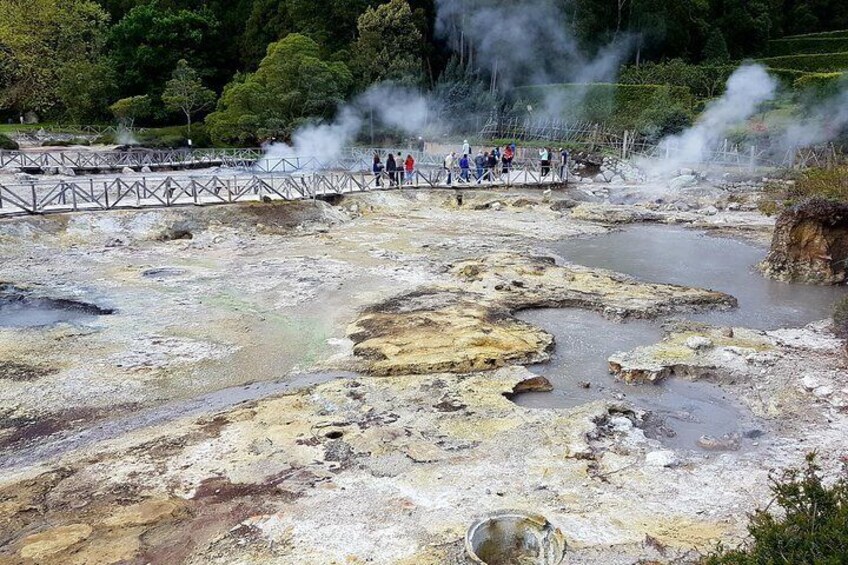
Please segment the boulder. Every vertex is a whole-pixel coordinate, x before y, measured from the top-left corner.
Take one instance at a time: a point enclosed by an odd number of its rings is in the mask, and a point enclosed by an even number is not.
[[[136,172],[130,167],[124,167],[122,170],[122,174],[133,174]]]
[[[70,167],[64,166],[59,168],[59,173],[60,175],[69,176],[76,176],[76,173],[74,169]]]
[[[696,176],[692,175],[681,175],[671,180],[668,185],[671,190],[680,190],[697,185],[698,180]]]
[[[145,165],[145,166],[142,167],[140,172],[144,174],[148,174],[152,172],[151,168],[150,167]]]
[[[799,282],[808,284],[835,285],[848,282],[848,204],[837,203],[823,200],[810,200],[785,211],[778,219],[769,254],[760,267],[766,277],[786,282]]]

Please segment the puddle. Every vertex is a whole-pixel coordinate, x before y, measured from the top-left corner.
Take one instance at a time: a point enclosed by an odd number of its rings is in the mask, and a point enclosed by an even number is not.
[[[34,328],[50,326],[61,323],[82,324],[93,322],[98,316],[113,314],[112,310],[101,308],[95,305],[71,300],[36,297],[26,292],[9,285],[0,285],[0,327],[11,328]]]
[[[607,360],[612,354],[659,342],[663,336],[659,321],[633,320],[623,324],[610,321],[593,312],[571,309],[523,311],[518,317],[555,335],[557,346],[550,363],[530,368],[554,383],[554,393],[526,393],[514,398],[519,405],[537,408],[562,409],[601,399],[624,399],[664,420],[665,426],[658,426],[654,436],[673,448],[696,449],[701,435],[716,437],[739,434],[743,448],[749,447],[761,433],[761,426],[750,412],[713,384],[672,378],[658,385],[628,386],[609,375]],[[593,238],[562,242],[554,246],[555,252],[570,262],[629,274],[644,280],[708,288],[725,292],[738,298],[740,308],[724,312],[716,311],[683,316],[687,318],[712,324],[768,329],[798,326],[830,317],[834,302],[848,293],[848,289],[785,284],[766,280],[755,271],[755,265],[764,258],[767,250],[749,243],[711,236],[685,229],[661,226],[636,226],[623,231]]]

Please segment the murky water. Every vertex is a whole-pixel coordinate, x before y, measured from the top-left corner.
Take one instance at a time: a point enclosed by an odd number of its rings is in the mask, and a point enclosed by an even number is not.
[[[716,311],[682,317],[718,325],[728,325],[765,329],[798,326],[829,317],[835,300],[848,294],[848,289],[784,284],[764,279],[755,271],[755,265],[765,257],[766,249],[748,243],[707,235],[690,230],[660,226],[639,226],[595,238],[562,242],[553,247],[556,253],[572,263],[626,273],[647,281],[679,284],[719,290],[737,297],[739,308],[724,312]],[[610,321],[595,313],[571,309],[525,311],[519,315],[521,319],[545,329],[556,337],[557,347],[551,361],[532,370],[551,379],[555,387],[554,393],[521,395],[515,401],[524,406],[542,408],[567,408],[598,399],[623,398],[663,418],[676,435],[662,440],[677,448],[694,448],[700,435],[720,436],[735,433],[741,436],[758,436],[760,425],[745,408],[727,397],[719,387],[707,383],[670,379],[658,385],[629,386],[614,379],[608,372],[607,358],[615,353],[653,344],[662,339],[661,321],[634,320],[623,324]]]
[[[721,291],[738,298],[739,309],[689,316],[693,319],[717,325],[730,325],[760,329],[802,326],[831,316],[833,305],[839,298],[848,295],[848,288],[794,285],[768,280],[757,272],[756,265],[766,257],[767,249],[745,242],[714,236],[683,228],[645,225],[598,237],[562,242],[554,246],[554,251],[568,261],[590,267],[604,268],[631,275],[646,281],[685,285]]]
[[[72,303],[46,299],[24,298],[7,299],[0,296],[0,327],[13,328],[33,328],[50,326],[60,323],[73,323],[82,324],[94,321],[98,316],[108,312],[98,312],[94,309],[81,306],[77,307]]]

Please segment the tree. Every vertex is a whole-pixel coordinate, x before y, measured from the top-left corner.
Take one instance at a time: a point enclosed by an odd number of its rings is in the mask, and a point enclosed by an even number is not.
[[[56,112],[60,97],[59,92],[60,72],[68,66],[83,61],[92,61],[96,59],[103,43],[108,16],[95,2],[88,0],[0,0],[0,90],[0,107],[12,108],[22,113],[29,111],[44,113]]]
[[[392,0],[375,9],[370,7],[358,20],[359,37],[354,46],[353,64],[362,85],[368,85],[376,82],[389,81],[410,85],[420,83],[422,74],[422,61],[421,57],[423,36],[415,25],[411,8],[407,0]]]
[[[214,91],[205,87],[195,71],[191,68],[186,60],[181,59],[173,73],[172,78],[166,85],[162,98],[166,108],[173,111],[182,111],[186,118],[189,137],[191,134],[191,125],[192,116],[213,106],[216,99]]]
[[[142,119],[150,115],[151,111],[151,102],[149,96],[145,95],[141,95],[120,99],[110,106],[110,110],[123,126],[131,129],[137,119]]]
[[[727,63],[730,59],[730,54],[725,40],[721,30],[717,28],[713,28],[708,38],[703,51],[703,57],[706,62],[715,63]]]
[[[291,34],[277,43],[272,43],[255,73],[237,76],[224,90],[215,112],[206,117],[206,122],[213,138],[216,142],[251,144],[268,137],[287,137],[308,118],[329,118],[350,91],[353,82],[351,73],[344,63],[327,61],[321,57],[319,44],[309,38],[299,34]]]
[[[117,95],[117,83],[115,71],[110,61],[105,58],[92,61],[83,59],[69,64],[60,70],[57,95],[60,102],[64,109],[65,116],[71,121],[79,124],[97,122],[109,116],[109,105]]]
[[[205,79],[209,80],[213,87],[222,86],[229,76],[222,76],[224,69],[220,65],[218,56],[220,41],[218,34],[219,23],[212,12],[205,8],[197,10],[178,9],[166,9],[155,0],[149,3],[137,6],[112,28],[108,46],[119,77],[120,95],[125,96],[141,93],[149,96],[160,116],[164,113],[164,108],[159,104],[164,87],[179,60],[184,59]]]

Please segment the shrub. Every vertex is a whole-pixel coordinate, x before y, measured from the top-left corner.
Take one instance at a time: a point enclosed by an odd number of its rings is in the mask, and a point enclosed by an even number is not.
[[[823,199],[837,202],[848,203],[848,167],[840,167],[832,169],[809,169],[792,177],[794,184],[774,183],[767,184],[758,202],[758,209],[767,216],[774,216],[780,213],[785,208],[810,199]]]
[[[758,61],[773,69],[784,69],[808,72],[836,72],[848,70],[848,52],[837,52],[839,53],[795,55],[759,59]]]
[[[790,199],[797,200],[809,198],[821,198],[848,203],[848,167],[844,166],[831,169],[809,169],[798,177],[794,186],[789,191]]]
[[[564,118],[602,123],[614,128],[641,130],[653,116],[659,116],[663,110],[670,110],[671,118],[653,126],[667,127],[669,122],[678,122],[682,117],[691,119],[695,100],[688,88],[662,85],[590,84],[555,84],[540,86],[522,87],[513,89],[512,97],[526,100],[535,105],[542,104],[561,106]],[[673,102],[673,108],[668,107]]]
[[[820,97],[830,97],[838,94],[840,87],[848,73],[837,73],[808,73],[798,78],[793,82],[793,86],[796,90],[809,91]]]
[[[785,39],[773,40],[768,42],[768,52],[771,57],[804,54],[821,54],[836,53],[848,51],[848,37],[804,37],[806,38]]]
[[[844,565],[848,550],[848,473],[846,468],[832,487],[825,486],[818,466],[815,461],[815,454],[807,455],[807,464],[803,470],[788,470],[778,477],[771,477],[771,490],[774,496],[773,501],[781,510],[777,516],[766,510],[757,510],[750,518],[748,530],[752,540],[744,547],[729,551],[719,547],[714,553],[703,560],[702,565],[759,565],[763,564],[824,565]]]
[[[813,33],[793,35],[784,37],[783,39],[791,39],[814,38],[848,38],[848,30],[836,30],[832,31],[820,32]]]
[[[0,134],[0,150],[15,151],[19,149],[19,145],[12,139],[4,134]]]
[[[675,59],[662,63],[645,63],[638,66],[626,66],[622,68],[619,81],[623,84],[646,85],[663,85],[676,86],[688,88],[693,96],[700,99],[708,99],[719,95],[723,92],[728,79],[737,67],[733,65],[695,65],[689,64],[680,59]]]
[[[836,302],[833,313],[834,327],[836,334],[843,338],[848,338],[848,296]]]

